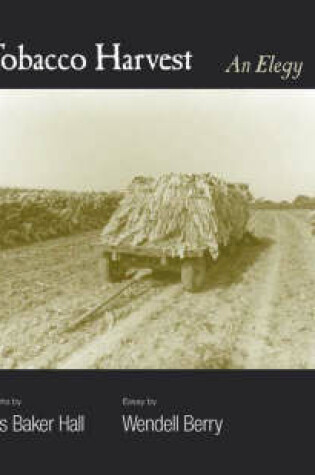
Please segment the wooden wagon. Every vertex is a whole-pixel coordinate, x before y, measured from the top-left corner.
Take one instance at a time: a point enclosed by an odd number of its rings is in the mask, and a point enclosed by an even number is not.
[[[172,272],[180,274],[183,287],[188,291],[196,291],[201,289],[205,284],[207,266],[211,259],[207,248],[201,248],[197,250],[184,249],[180,256],[176,255],[170,250],[154,247],[136,246],[132,247],[124,246],[111,246],[103,245],[101,256],[101,267],[104,278],[107,282],[116,282],[125,277],[130,269],[141,268],[149,268],[153,270]]]
[[[203,287],[206,277],[207,264],[218,258],[220,247],[226,247],[235,239],[241,239],[248,219],[248,208],[249,198],[248,187],[243,184],[229,184],[208,174],[178,174],[170,173],[156,179],[141,177],[134,180],[130,189],[104,229],[102,235],[102,264],[104,275],[107,281],[116,281],[132,268],[146,268],[179,272],[184,289],[195,292]]]

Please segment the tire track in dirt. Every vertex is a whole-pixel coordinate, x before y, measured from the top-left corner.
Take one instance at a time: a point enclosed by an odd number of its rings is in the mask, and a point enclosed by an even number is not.
[[[315,243],[308,221],[297,211],[295,214],[286,213],[282,215],[286,229],[286,238],[283,242],[283,257],[280,268],[279,277],[273,314],[272,324],[268,340],[268,344],[272,351],[266,353],[263,363],[263,367],[270,368],[284,368],[311,369],[315,368],[315,357],[314,353],[315,337],[315,310],[314,299],[315,277]]]
[[[234,349],[231,355],[232,366],[250,369],[262,368],[262,360],[266,352],[266,339],[270,332],[271,323],[275,294],[276,288],[278,284],[279,270],[282,252],[282,247],[281,242],[284,237],[282,219],[278,215],[274,215],[274,233],[273,237],[274,243],[268,254],[261,263],[262,269],[262,280],[255,281],[250,298],[253,306],[250,313],[251,317],[244,320],[244,324],[238,328],[238,334],[235,339]]]
[[[106,310],[95,315],[88,321],[71,330],[71,325],[80,318],[87,311],[91,309],[108,295],[115,293],[126,284],[125,282],[117,284],[106,284],[92,292],[92,289],[85,289],[80,298],[76,297],[73,303],[68,297],[67,306],[63,305],[64,297],[60,298],[62,304],[58,305],[58,300],[51,302],[49,306],[36,308],[33,313],[30,327],[25,327],[29,320],[25,313],[22,320],[25,333],[28,337],[23,343],[23,352],[17,343],[23,339],[23,334],[14,332],[15,341],[13,359],[17,363],[16,367],[29,369],[38,368],[56,368],[58,362],[65,359],[82,348],[90,345],[98,335],[103,335],[115,324],[122,321],[137,309],[142,307],[145,302],[161,292],[161,288],[165,288],[166,284],[154,279],[145,279],[131,285],[120,294],[119,298],[115,299],[106,306]],[[51,307],[56,304],[59,309],[58,313]],[[10,328],[12,340],[12,330],[14,331],[13,321]]]
[[[57,365],[57,369],[70,369],[91,368],[95,367],[96,362],[100,357],[103,358],[112,353],[118,347],[128,342],[144,320],[148,321],[152,318],[158,318],[159,313],[167,311],[169,305],[173,298],[178,298],[183,292],[182,287],[178,284],[166,288],[152,298],[142,306],[140,310],[137,310],[131,313],[118,325],[108,330],[102,335],[98,336],[91,341],[84,347]]]

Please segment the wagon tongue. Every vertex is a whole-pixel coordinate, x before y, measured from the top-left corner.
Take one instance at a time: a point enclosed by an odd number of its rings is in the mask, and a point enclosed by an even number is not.
[[[127,277],[132,279],[133,281],[137,281],[152,274],[152,269],[130,269],[126,274]]]

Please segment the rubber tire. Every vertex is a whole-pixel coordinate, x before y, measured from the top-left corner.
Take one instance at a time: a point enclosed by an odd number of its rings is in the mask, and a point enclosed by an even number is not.
[[[192,258],[190,259],[186,259],[182,262],[181,267],[181,281],[184,289],[190,292],[195,292],[201,290],[204,286],[206,278],[206,262],[205,258]]]
[[[113,262],[110,257],[109,255],[104,255],[100,260],[100,271],[102,279],[103,282],[107,283],[111,283],[115,282],[115,275],[113,267]]]

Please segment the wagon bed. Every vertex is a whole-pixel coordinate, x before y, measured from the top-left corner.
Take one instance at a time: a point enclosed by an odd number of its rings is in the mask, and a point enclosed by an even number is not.
[[[104,280],[108,282],[116,282],[126,275],[128,269],[137,268],[149,268],[153,270],[172,271],[180,274],[182,283],[185,289],[190,291],[199,290],[203,285],[205,278],[208,259],[210,256],[207,247],[196,249],[184,249],[180,256],[171,249],[154,247],[138,246],[110,246],[102,243],[101,247],[102,251],[101,268]]]
[[[171,258],[175,258],[177,257],[183,259],[185,258],[202,257],[207,254],[208,254],[208,250],[206,246],[198,249],[183,249],[181,253],[176,252],[172,249],[168,248],[151,247],[141,246],[112,246],[104,244],[101,244],[103,252],[109,254],[113,255],[115,261],[115,256],[120,254],[141,257],[164,258],[166,257]]]

